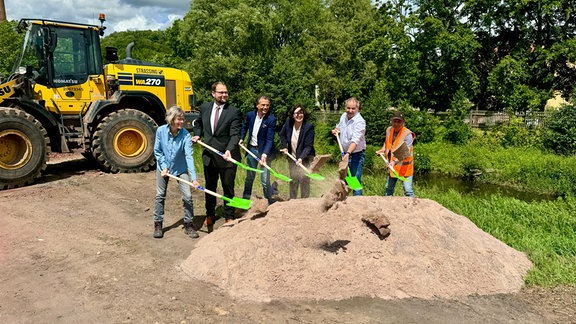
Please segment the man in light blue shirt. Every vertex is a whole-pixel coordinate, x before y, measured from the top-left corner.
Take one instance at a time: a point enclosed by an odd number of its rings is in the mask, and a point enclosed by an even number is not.
[[[168,123],[157,128],[155,140],[154,153],[157,161],[156,182],[156,194],[154,208],[154,238],[163,238],[163,232],[162,228],[164,216],[164,209],[167,187],[170,174],[189,182],[192,182],[195,188],[200,185],[197,181],[193,157],[192,139],[188,131],[183,128],[184,122],[184,113],[181,108],[174,106],[169,109],[166,116],[166,122]],[[199,236],[193,225],[193,205],[190,185],[179,181],[179,187],[182,197],[184,212],[184,228],[187,235],[193,238],[198,238]]]
[[[345,101],[346,111],[341,117],[335,129],[331,130],[333,134],[339,136],[342,145],[343,153],[343,157],[348,155],[348,164],[351,175],[361,181],[362,170],[365,158],[366,141],[365,139],[366,123],[365,121],[359,112],[360,104],[356,98],[352,97]],[[362,195],[362,189],[358,190],[354,190],[353,195],[358,196]]]

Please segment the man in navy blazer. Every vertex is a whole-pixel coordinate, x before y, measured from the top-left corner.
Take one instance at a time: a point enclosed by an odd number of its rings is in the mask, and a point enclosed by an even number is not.
[[[223,153],[223,157],[207,149],[203,150],[202,159],[204,167],[204,174],[206,183],[205,187],[212,191],[216,191],[219,177],[221,181],[224,195],[231,199],[235,196],[234,189],[237,166],[227,160],[231,157],[236,160],[240,160],[240,153],[238,144],[242,121],[241,112],[234,106],[228,103],[228,93],[226,85],[219,80],[212,85],[212,95],[215,101],[203,103],[200,107],[200,113],[193,125],[194,135],[191,140],[195,143],[203,136],[203,142]],[[208,227],[208,232],[212,230],[215,219],[216,198],[211,195],[205,194],[206,218],[205,223]],[[225,221],[232,221],[235,217],[235,208],[225,205]]]
[[[255,103],[256,109],[247,113],[246,119],[242,127],[240,135],[241,143],[248,133],[248,138],[246,142],[248,149],[259,158],[262,164],[267,164],[270,168],[272,159],[274,158],[274,137],[276,125],[276,117],[270,113],[270,100],[267,96],[261,95],[256,99]],[[272,189],[270,183],[270,173],[268,169],[264,168],[263,173],[261,173],[261,180],[264,196],[268,200],[268,204],[272,204]],[[243,198],[250,199],[255,175],[255,171],[247,171],[243,195]],[[259,162],[249,154],[247,154],[247,164],[251,167],[256,168]]]

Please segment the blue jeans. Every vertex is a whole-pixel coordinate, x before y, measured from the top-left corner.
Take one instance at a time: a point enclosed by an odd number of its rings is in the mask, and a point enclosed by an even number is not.
[[[407,180],[402,182],[403,184],[404,192],[405,196],[410,197],[415,197],[413,190],[412,184],[413,180],[413,176],[406,177]],[[395,186],[398,180],[397,178],[394,178],[389,175],[388,176],[386,186],[385,196],[391,196],[393,195]]]
[[[262,183],[264,197],[267,199],[269,204],[273,204],[272,195],[272,189],[270,183],[270,174],[269,170],[262,166],[263,171],[264,171],[261,175],[261,185]],[[254,181],[256,172],[252,171],[247,171],[246,176],[244,189],[243,196],[244,199],[250,199],[252,192],[253,183]],[[249,154],[247,154],[247,165],[253,168],[258,168],[258,161],[253,157]],[[258,151],[255,147],[250,147],[249,150],[257,156],[259,155]],[[271,168],[271,160],[267,160],[267,165]]]
[[[356,177],[361,184],[361,181],[362,171],[365,159],[365,153],[366,152],[362,151],[360,152],[354,153],[349,156],[348,166],[349,166],[350,171],[351,175]],[[353,196],[361,196],[362,194],[362,189],[358,190],[354,190],[353,192]]]
[[[164,218],[164,209],[168,182],[170,178],[161,176],[161,170],[157,169],[156,174],[156,193],[154,207],[154,222],[162,222]],[[193,204],[190,185],[182,182],[178,181],[179,188],[181,193],[184,211],[184,223],[189,223],[193,221]],[[190,177],[188,173],[184,173],[178,176],[180,178],[187,181],[191,181]]]

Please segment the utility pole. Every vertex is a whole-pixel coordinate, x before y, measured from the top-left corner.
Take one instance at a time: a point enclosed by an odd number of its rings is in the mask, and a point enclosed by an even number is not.
[[[6,19],[6,14],[4,0],[0,0],[0,22],[5,21]]]

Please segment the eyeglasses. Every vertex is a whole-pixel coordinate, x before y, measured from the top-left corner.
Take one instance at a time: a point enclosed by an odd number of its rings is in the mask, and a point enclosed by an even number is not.
[[[302,112],[295,112],[294,115],[304,115],[304,113]]]
[[[223,95],[226,94],[228,94],[228,92],[226,91],[215,91],[215,93]]]

